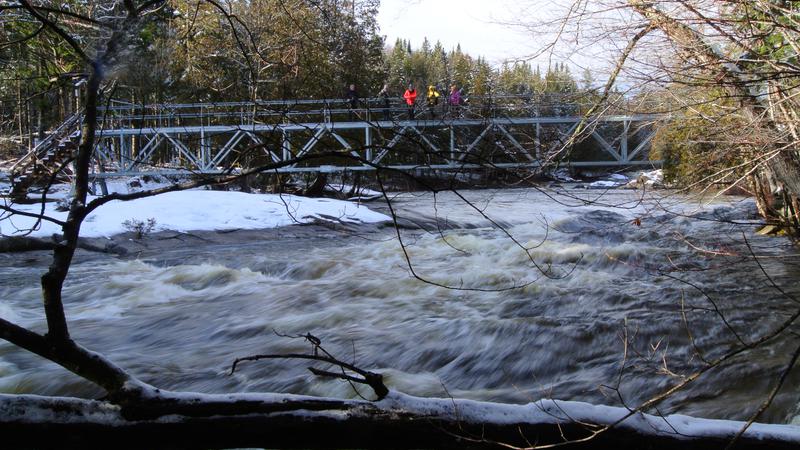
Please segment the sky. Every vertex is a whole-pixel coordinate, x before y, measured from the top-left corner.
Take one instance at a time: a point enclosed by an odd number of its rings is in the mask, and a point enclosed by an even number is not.
[[[439,39],[447,50],[453,49],[459,42],[464,51],[474,57],[483,56],[492,64],[499,64],[506,59],[521,58],[531,54],[536,48],[532,37],[497,22],[508,22],[519,16],[519,1],[511,0],[381,0],[381,4],[378,19],[382,34],[387,37],[386,43],[392,46],[398,37],[411,40],[412,48],[418,48],[426,36],[433,44]]]

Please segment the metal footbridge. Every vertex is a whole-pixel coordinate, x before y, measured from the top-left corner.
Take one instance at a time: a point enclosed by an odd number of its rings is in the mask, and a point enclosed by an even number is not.
[[[381,167],[398,169],[461,170],[485,167],[516,169],[540,167],[557,161],[560,165],[613,167],[660,164],[649,159],[649,148],[658,116],[609,111],[586,120],[582,105],[562,101],[550,102],[533,96],[516,97],[472,98],[467,105],[417,105],[413,115],[406,105],[387,103],[385,99],[362,99],[356,108],[340,99],[142,105],[114,103],[101,109],[97,125],[93,177],[178,174],[220,174],[277,162],[275,172],[335,172],[374,170]],[[20,160],[11,170],[19,182],[37,164],[41,173],[52,173],[54,169],[41,170],[45,161],[52,165],[67,158],[80,134],[80,117],[72,117]],[[348,157],[329,157],[333,151]],[[581,131],[581,139],[575,139],[576,131]]]

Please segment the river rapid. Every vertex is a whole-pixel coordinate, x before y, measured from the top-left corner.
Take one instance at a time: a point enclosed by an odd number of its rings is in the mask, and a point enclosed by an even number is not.
[[[450,396],[521,404],[545,397],[633,407],[675,384],[728,351],[770,333],[798,310],[800,258],[785,239],[757,236],[754,202],[736,196],[704,201],[667,192],[605,191],[558,188],[397,194],[392,200],[405,253],[393,226],[308,225],[244,233],[160,233],[147,238],[127,257],[80,252],[66,282],[65,303],[73,337],[88,348],[102,353],[144,381],[165,389],[215,393],[264,391],[347,397],[357,396],[347,383],[312,376],[307,361],[274,360],[244,363],[233,375],[228,375],[234,358],[259,353],[309,352],[309,343],[279,335],[314,334],[332,354],[366,369],[383,372],[389,387],[420,396]],[[709,372],[660,404],[658,412],[746,420],[768,396],[798,345],[798,326],[790,325],[785,333]],[[103,392],[54,365],[0,341],[0,392],[97,397]],[[0,317],[43,331],[44,327],[38,280],[50,261],[47,252],[0,255]],[[794,370],[760,422],[791,423],[798,414],[800,370]],[[391,214],[386,204],[369,206]]]

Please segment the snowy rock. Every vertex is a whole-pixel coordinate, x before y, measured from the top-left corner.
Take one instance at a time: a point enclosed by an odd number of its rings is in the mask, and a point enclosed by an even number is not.
[[[568,182],[574,182],[578,181],[570,176],[570,170],[562,168],[557,170],[550,173],[549,174],[550,177],[557,181]]]
[[[624,185],[624,188],[630,189],[634,189],[658,187],[663,187],[663,170],[659,169],[641,173],[634,179]]]

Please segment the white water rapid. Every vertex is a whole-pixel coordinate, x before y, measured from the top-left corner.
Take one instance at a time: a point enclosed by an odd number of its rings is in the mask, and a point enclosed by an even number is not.
[[[329,351],[364,368],[385,373],[390,387],[415,395],[460,397],[519,403],[547,397],[616,405],[643,402],[742,342],[750,342],[781,325],[797,308],[798,255],[785,240],[754,235],[755,212],[751,201],[733,197],[702,204],[690,198],[660,192],[642,201],[634,191],[612,191],[511,189],[463,192],[474,208],[454,194],[401,194],[394,199],[413,272],[428,282],[414,278],[392,227],[331,229],[318,226],[297,226],[277,231],[264,231],[259,239],[214,241],[212,236],[151,236],[151,246],[124,258],[82,253],[73,267],[65,291],[68,318],[75,340],[104,354],[145,381],[167,389],[209,392],[272,391],[354,397],[349,384],[313,377],[304,361],[263,361],[243,364],[233,376],[227,375],[234,358],[255,353],[308,352],[309,344],[275,334],[315,334]],[[788,332],[703,377],[665,402],[660,412],[745,420],[763,401],[797,345],[798,337]],[[53,365],[0,341],[0,392],[100,396],[102,392]],[[44,329],[38,280],[49,262],[44,253],[0,256],[0,317],[40,330]],[[761,421],[787,423],[797,412],[799,374],[796,369]],[[774,281],[786,295],[770,286]]]

